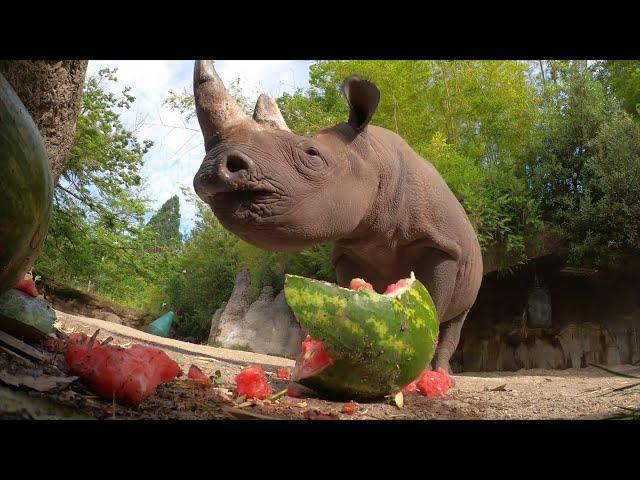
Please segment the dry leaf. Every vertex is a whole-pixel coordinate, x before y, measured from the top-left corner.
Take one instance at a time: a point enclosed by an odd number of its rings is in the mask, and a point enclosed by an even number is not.
[[[403,393],[404,392],[400,391],[395,395],[394,399],[396,406],[401,409],[404,407],[404,398]]]
[[[501,385],[492,389],[489,390],[491,391],[507,391],[506,386],[506,384],[502,384],[504,385]]]
[[[41,375],[36,377],[24,375],[14,375],[4,371],[0,371],[0,381],[6,384],[17,387],[27,387],[40,392],[47,392],[58,387],[68,385],[80,377],[63,377],[47,375]]]
[[[7,332],[0,331],[0,341],[13,348],[27,355],[42,361],[46,361],[46,356],[40,351],[28,344],[6,333]]]

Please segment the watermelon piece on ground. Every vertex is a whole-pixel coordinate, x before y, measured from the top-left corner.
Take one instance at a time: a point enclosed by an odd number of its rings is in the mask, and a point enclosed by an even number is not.
[[[16,289],[21,291],[33,297],[38,297],[39,293],[33,281],[28,279],[24,279],[19,281],[15,288]]]
[[[71,371],[75,375],[83,377],[96,394],[107,399],[115,398],[120,403],[137,406],[156,391],[157,386],[183,374],[179,366],[163,351],[154,347],[139,345],[135,345],[129,348],[125,348],[109,345],[104,346],[95,341],[91,342],[88,336],[83,333],[74,333],[70,337],[66,347],[65,357]]]
[[[266,374],[261,366],[257,365],[252,365],[245,368],[241,373],[236,376],[236,391],[239,396],[245,395],[249,398],[256,398],[262,400],[269,396],[272,392],[271,388],[267,380]]]
[[[451,379],[447,372],[441,368],[436,371],[425,370],[417,381],[417,388],[422,395],[426,397],[442,397],[446,396],[452,384]]]
[[[288,386],[286,395],[290,397],[294,397],[297,398],[301,396],[301,389],[297,387],[293,386]]]
[[[358,405],[352,402],[347,402],[349,403],[344,403],[342,409],[342,413],[349,415],[352,415],[356,413],[358,409]]]
[[[195,365],[191,365],[191,366],[188,372],[188,378],[204,385],[204,386],[212,385],[211,379],[204,374],[200,368]]]

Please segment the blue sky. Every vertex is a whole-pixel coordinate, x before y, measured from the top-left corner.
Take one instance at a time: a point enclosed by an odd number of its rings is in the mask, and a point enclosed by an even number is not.
[[[203,143],[196,118],[185,124],[181,116],[162,105],[171,90],[182,92],[185,88],[191,93],[193,61],[133,61],[89,61],[88,74],[94,74],[106,67],[118,69],[117,74],[118,82],[109,87],[118,93],[126,86],[132,87],[131,93],[137,98],[131,110],[122,109],[120,113],[124,124],[135,132],[140,140],[154,140],[154,145],[145,157],[145,165],[142,172],[145,182],[145,193],[152,201],[152,208],[158,209],[169,197],[179,194],[182,217],[181,230],[188,233],[193,223],[196,209],[182,198],[180,187],[185,186],[192,190],[192,180],[204,155]],[[308,87],[308,72],[311,61],[243,61],[215,61],[216,70],[226,84],[239,79],[244,95],[254,102],[260,93],[267,93],[274,98],[297,87]]]

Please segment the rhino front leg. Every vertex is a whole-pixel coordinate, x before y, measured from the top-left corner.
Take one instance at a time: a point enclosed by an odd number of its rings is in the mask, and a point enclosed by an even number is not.
[[[449,362],[458,345],[462,328],[468,312],[468,310],[446,322],[441,324],[438,343],[434,357],[431,363],[432,369],[437,371],[441,367],[450,374],[452,373]]]

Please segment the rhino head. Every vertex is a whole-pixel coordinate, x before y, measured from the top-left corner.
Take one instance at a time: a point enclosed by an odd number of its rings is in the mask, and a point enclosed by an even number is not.
[[[206,155],[194,179],[194,188],[199,197],[210,206],[223,226],[248,242],[271,251],[299,250],[319,242],[335,240],[353,232],[373,208],[380,180],[379,166],[371,158],[369,142],[361,140],[380,100],[380,93],[375,85],[358,77],[348,77],[341,87],[351,109],[348,122],[324,129],[312,137],[296,136],[287,126],[275,101],[266,95],[259,96],[252,117],[246,114],[226,90],[211,61],[196,61],[194,72],[194,92],[197,115],[204,139]]]

